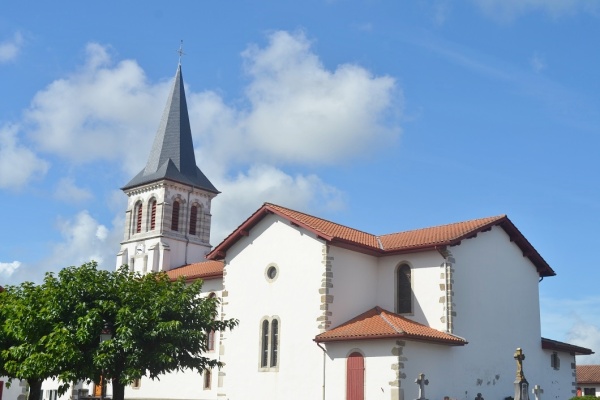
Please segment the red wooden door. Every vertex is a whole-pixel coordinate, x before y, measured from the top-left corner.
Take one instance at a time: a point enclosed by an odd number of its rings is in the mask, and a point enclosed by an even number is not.
[[[364,358],[360,353],[356,352],[350,354],[347,360],[347,391],[346,400],[364,400]]]

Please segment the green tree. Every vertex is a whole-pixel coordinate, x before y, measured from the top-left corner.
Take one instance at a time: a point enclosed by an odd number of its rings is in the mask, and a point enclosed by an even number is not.
[[[53,358],[52,349],[47,344],[57,337],[53,335],[54,324],[48,312],[46,292],[41,287],[30,282],[26,282],[18,286],[8,286],[4,292],[0,293],[0,321],[2,325],[0,331],[0,357],[2,373],[10,378],[25,379],[29,384],[31,398],[39,398],[42,381],[49,377],[55,377],[59,374],[60,368]]]
[[[38,286],[29,283],[7,288],[4,303],[11,306],[3,309],[2,327],[6,338],[18,341],[0,352],[5,356],[5,366],[9,376],[28,380],[32,389],[30,397],[36,399],[32,382],[41,384],[44,378],[55,377],[64,382],[60,389],[63,393],[68,387],[68,383],[87,379],[98,383],[101,375],[113,383],[113,400],[123,400],[125,386],[145,375],[153,379],[162,374],[176,370],[193,369],[199,372],[221,366],[218,361],[202,356],[207,349],[207,332],[231,329],[238,324],[236,320],[216,320],[218,299],[200,296],[202,285],[201,280],[187,286],[182,279],[173,283],[165,273],[140,275],[123,268],[112,272],[99,270],[93,261],[78,267],[65,268],[56,275],[47,274],[43,284]],[[112,339],[100,342],[100,335],[109,326]]]

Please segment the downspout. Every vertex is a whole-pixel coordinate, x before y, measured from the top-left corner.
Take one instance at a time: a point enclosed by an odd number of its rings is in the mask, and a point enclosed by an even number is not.
[[[315,342],[319,348],[320,347],[323,351],[323,361],[322,382],[322,400],[325,400],[326,396],[325,397],[326,383],[326,350],[319,342],[315,341]]]

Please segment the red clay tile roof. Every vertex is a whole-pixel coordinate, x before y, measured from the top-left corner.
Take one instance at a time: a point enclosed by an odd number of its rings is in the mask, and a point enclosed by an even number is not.
[[[389,250],[405,249],[426,247],[449,244],[455,241],[464,239],[474,235],[482,230],[493,226],[506,217],[504,214],[500,216],[491,217],[461,222],[438,226],[384,235],[380,237],[380,239],[384,249]]]
[[[576,378],[578,384],[596,384],[596,385],[600,384],[600,365],[576,365]]]
[[[298,223],[303,225],[316,233],[321,235],[326,239],[330,240],[336,238],[375,249],[380,249],[376,235],[367,233],[316,217],[273,204],[267,203],[265,204],[269,209],[278,211],[278,214],[286,216]]]
[[[536,267],[540,276],[552,276],[556,274],[553,270],[510,220],[506,215],[484,218],[427,228],[378,236],[358,230],[307,214],[266,202],[262,207],[253,214],[206,256],[210,259],[222,259],[230,247],[242,236],[247,236],[249,231],[267,214],[276,214],[286,219],[291,223],[308,230],[334,245],[376,256],[436,249],[460,244],[461,241],[475,236],[479,233],[490,229],[494,226],[500,226],[531,261]]]
[[[166,272],[173,281],[182,276],[185,277],[186,281],[198,279],[202,279],[205,280],[223,277],[224,262],[211,260],[210,261],[206,261],[187,265],[170,270]]]
[[[352,340],[366,340],[396,338],[402,338],[408,340],[413,340],[447,344],[455,346],[468,344],[464,339],[434,329],[410,320],[397,314],[392,313],[379,307],[375,307],[339,326],[316,336],[315,342],[328,342]]]
[[[576,355],[588,355],[595,353],[590,349],[574,345],[567,343],[549,339],[541,337],[541,342],[543,349],[567,352]]]

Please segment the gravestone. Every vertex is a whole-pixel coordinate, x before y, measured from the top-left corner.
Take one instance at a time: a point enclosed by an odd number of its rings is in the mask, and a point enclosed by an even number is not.
[[[514,357],[517,363],[517,368],[515,384],[515,393],[514,400],[529,400],[528,383],[524,375],[523,367],[523,363],[525,356],[521,348],[517,348]]]
[[[533,395],[534,393],[535,399],[536,400],[541,400],[541,393],[542,395],[544,391],[543,390],[539,385],[535,385],[533,389],[532,390]]]
[[[425,379],[425,376],[422,372],[415,381],[415,383],[419,385],[419,397],[415,400],[427,400],[425,397],[425,385],[428,385],[429,383],[428,379]]]

